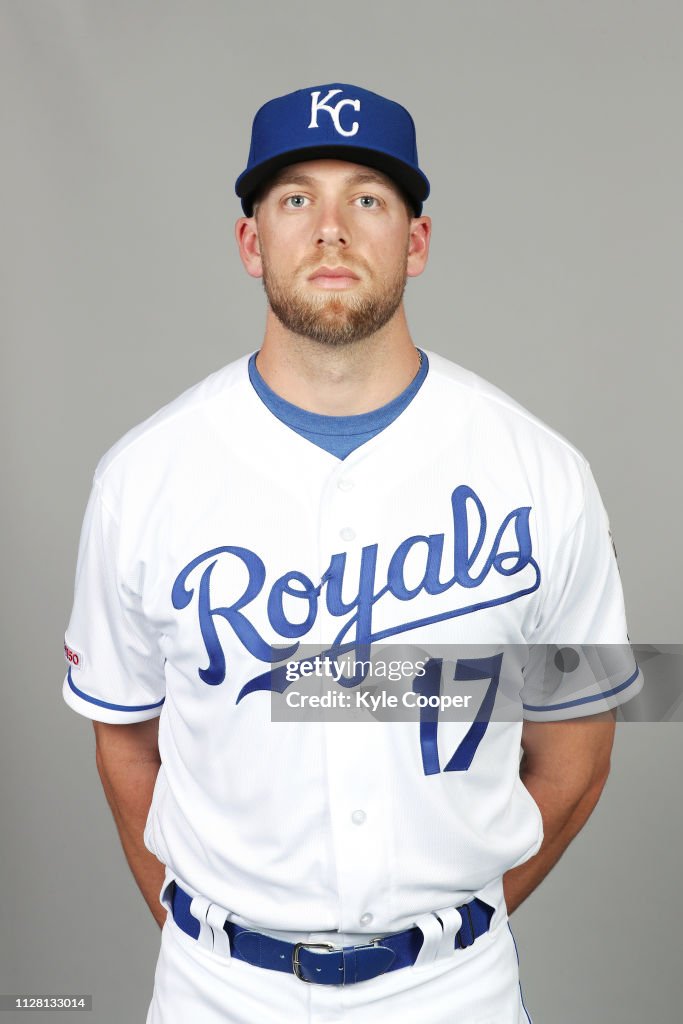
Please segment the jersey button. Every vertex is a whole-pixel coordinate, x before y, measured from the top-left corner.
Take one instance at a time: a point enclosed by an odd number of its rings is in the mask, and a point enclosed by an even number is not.
[[[340,532],[340,537],[345,541],[351,541],[355,538],[356,534],[354,530],[349,527],[344,527]]]
[[[359,920],[361,925],[366,926],[371,924],[374,919],[372,913],[363,913]]]
[[[362,809],[358,809],[353,811],[351,818],[352,822],[357,825],[361,825],[365,823],[366,819],[366,813]]]
[[[353,481],[347,478],[342,478],[337,481],[337,486],[339,490],[346,492],[350,491],[354,487]]]

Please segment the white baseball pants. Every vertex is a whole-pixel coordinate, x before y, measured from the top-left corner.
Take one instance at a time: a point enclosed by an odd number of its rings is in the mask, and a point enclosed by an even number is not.
[[[145,1024],[263,1024],[388,1024],[508,1024],[530,1024],[531,1018],[525,1008],[519,982],[518,961],[514,939],[506,919],[467,948],[423,967],[409,966],[370,980],[342,987],[306,984],[295,977],[226,958],[205,949],[180,929],[169,916],[162,932],[161,948],[155,974],[154,991]]]

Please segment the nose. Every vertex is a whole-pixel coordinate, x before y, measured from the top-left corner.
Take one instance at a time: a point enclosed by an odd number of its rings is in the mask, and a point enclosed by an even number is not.
[[[320,203],[318,218],[315,227],[315,241],[318,246],[335,245],[345,247],[350,243],[350,231],[348,223],[338,202],[328,201]]]

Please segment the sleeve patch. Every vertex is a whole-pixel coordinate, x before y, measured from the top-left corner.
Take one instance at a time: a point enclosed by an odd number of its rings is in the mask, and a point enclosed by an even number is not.
[[[83,667],[84,660],[82,654],[69,646],[65,642],[64,649],[65,658],[70,667],[75,669],[79,669]]]

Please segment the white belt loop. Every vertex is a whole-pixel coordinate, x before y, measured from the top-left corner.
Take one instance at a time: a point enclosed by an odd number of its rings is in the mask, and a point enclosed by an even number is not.
[[[415,925],[423,932],[423,943],[414,964],[415,967],[425,966],[433,963],[438,954],[443,933],[441,922],[431,913],[422,916],[414,921]]]
[[[159,896],[159,900],[162,906],[170,913],[172,909],[170,889],[171,884],[175,882],[175,878],[167,867]]]
[[[455,943],[455,937],[462,925],[462,919],[461,915],[457,909],[453,907],[449,907],[435,912],[438,917],[441,921],[443,928],[442,938],[436,954],[436,958],[446,957],[454,953]]]
[[[230,938],[224,928],[225,923],[229,916],[228,911],[215,904],[210,904],[206,917],[207,924],[212,928],[213,934],[213,952],[218,955],[223,957],[228,960],[231,960]]]
[[[207,915],[212,905],[206,897],[200,896],[195,896],[192,900],[190,906],[190,912],[195,919],[199,922],[200,928],[200,932],[197,940],[200,946],[209,951],[213,951],[214,943],[214,934],[211,925],[207,923]]]

